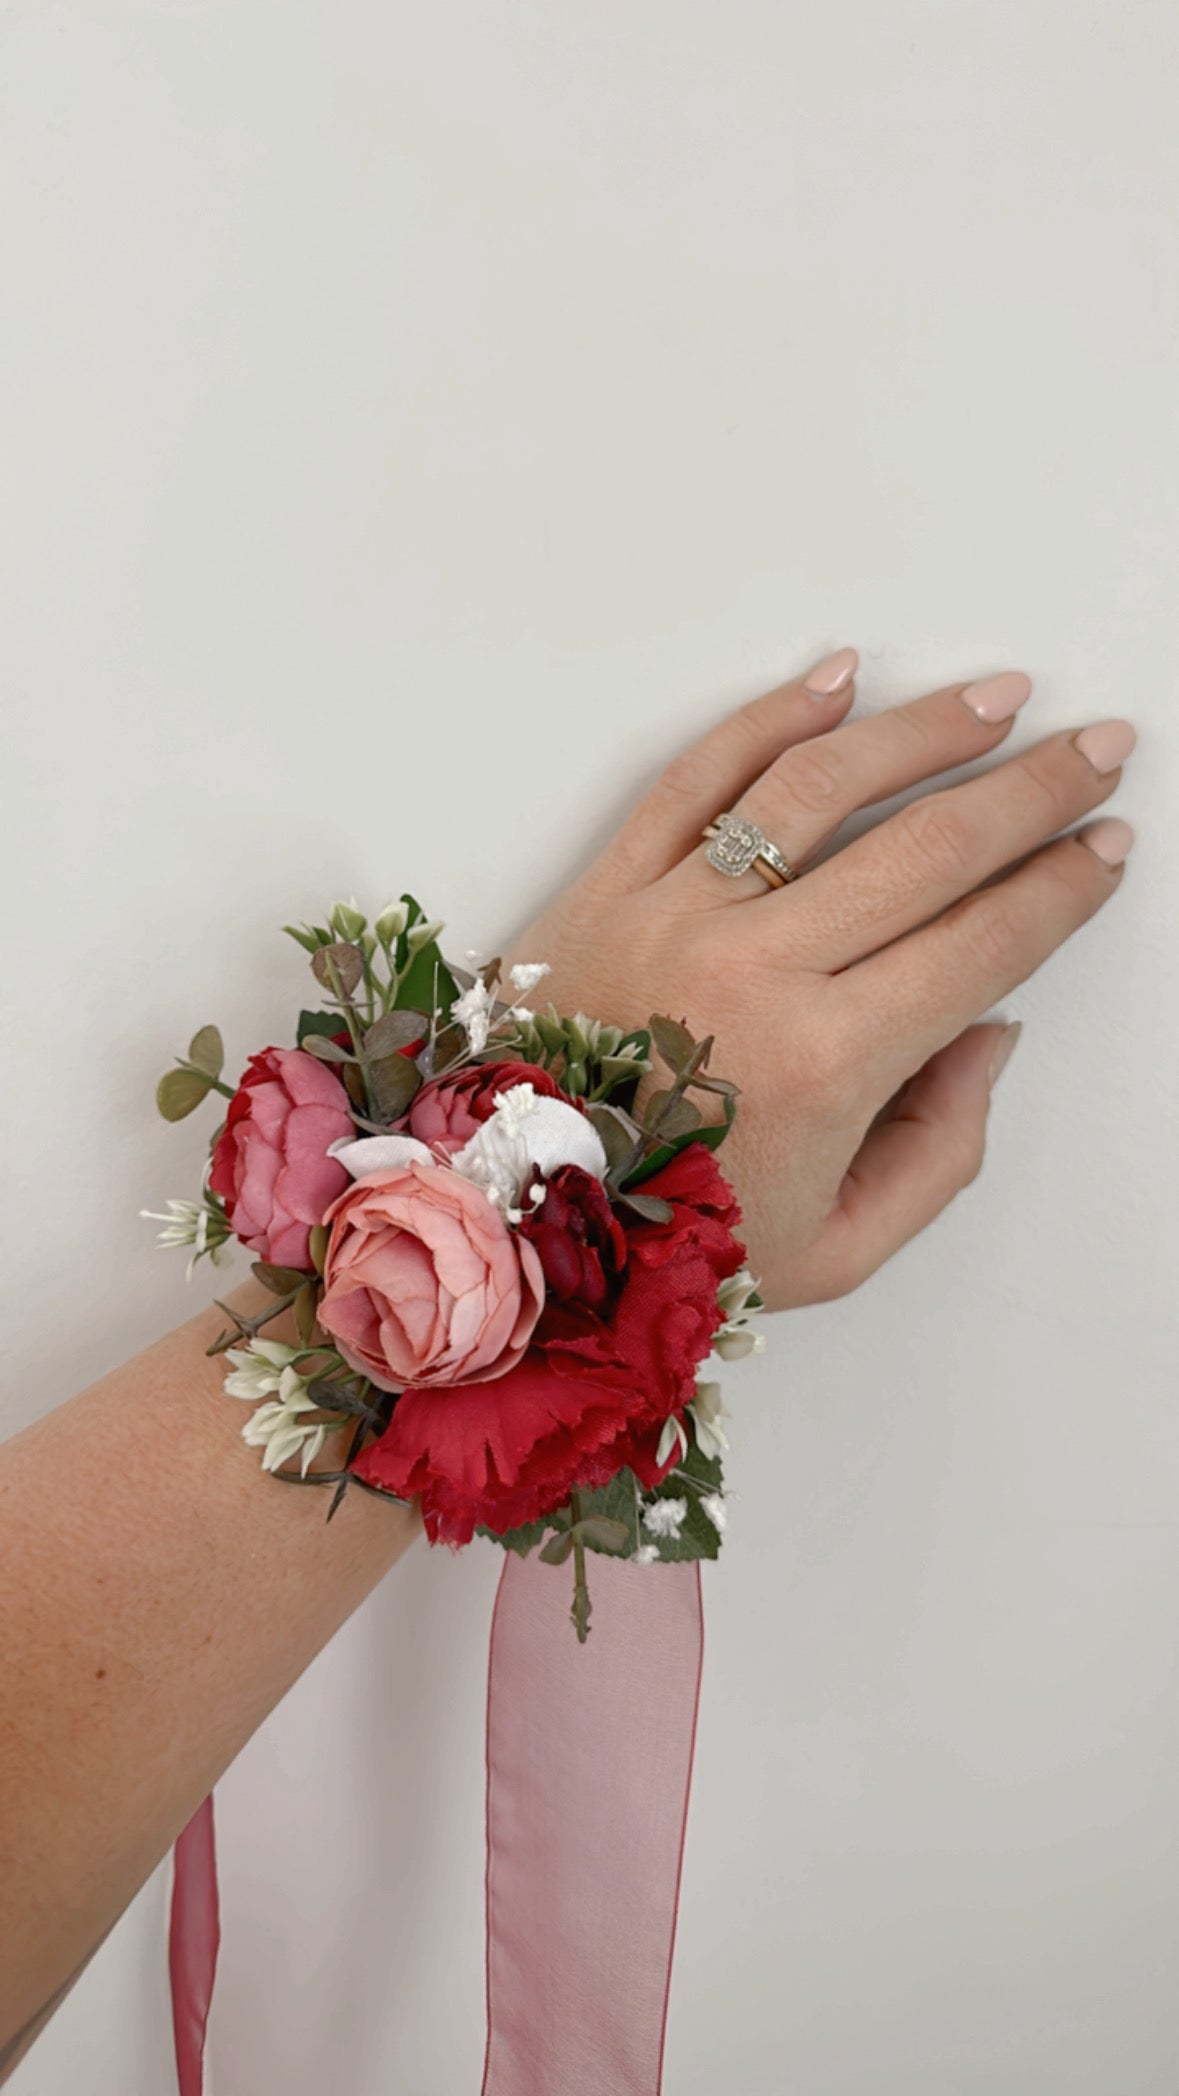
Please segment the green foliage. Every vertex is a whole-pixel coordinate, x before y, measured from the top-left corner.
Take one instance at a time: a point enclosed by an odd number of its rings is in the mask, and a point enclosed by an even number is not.
[[[445,1016],[458,994],[458,987],[444,961],[436,938],[411,955],[409,935],[415,926],[425,920],[425,912],[413,896],[405,894],[400,898],[408,912],[407,925],[397,941],[396,964],[400,978],[395,1007],[432,1011],[436,1008]]]

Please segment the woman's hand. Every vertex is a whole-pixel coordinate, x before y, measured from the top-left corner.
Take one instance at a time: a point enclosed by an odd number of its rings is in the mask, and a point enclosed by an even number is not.
[[[982,1161],[991,1086],[1016,1041],[1017,1028],[975,1023],[1091,917],[1117,889],[1134,832],[1113,818],[1058,836],[1109,799],[1136,738],[1124,720],[1057,734],[966,783],[939,786],[850,842],[831,850],[848,816],[999,748],[1032,687],[1020,671],[944,688],[871,718],[844,724],[854,699],[855,650],[844,649],[804,677],[755,700],[676,759],[631,815],[608,850],[515,941],[515,958],[550,960],[553,1002],[632,1026],[660,1010],[717,1039],[712,1068],[741,1086],[740,1114],[723,1159],[744,1206],[749,1257],[771,1307],[831,1299],[858,1286],[976,1177]],[[773,892],[756,871],[728,878],[707,864],[701,830],[725,809],[749,816],[804,877]]]

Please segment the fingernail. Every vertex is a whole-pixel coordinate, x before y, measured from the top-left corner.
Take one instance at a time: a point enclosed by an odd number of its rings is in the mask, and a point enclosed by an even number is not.
[[[1081,830],[1078,834],[1079,840],[1110,868],[1117,868],[1126,860],[1133,846],[1136,834],[1131,825],[1119,818],[1105,818]]]
[[[963,701],[978,718],[988,724],[998,724],[1010,718],[1026,703],[1032,692],[1031,679],[1022,671],[1008,671],[975,681],[966,687],[961,694]]]
[[[997,1040],[988,1069],[988,1086],[993,1088],[1018,1044],[1023,1028],[1023,1022],[1017,1021],[1007,1025]]]
[[[844,689],[853,676],[858,665],[858,653],[854,648],[846,647],[826,657],[818,663],[806,677],[803,688],[812,698],[825,699]]]
[[[1136,745],[1136,731],[1127,720],[1110,720],[1090,726],[1073,738],[1075,746],[1099,774],[1107,774],[1117,769],[1129,757]]]

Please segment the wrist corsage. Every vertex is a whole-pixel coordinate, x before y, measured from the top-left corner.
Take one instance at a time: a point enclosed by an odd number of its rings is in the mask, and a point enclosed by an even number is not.
[[[308,955],[320,997],[297,1017],[292,1044],[253,1053],[236,1088],[224,1084],[221,1034],[205,1025],[157,1089],[160,1113],[179,1121],[213,1092],[230,1101],[214,1137],[198,1203],[170,1202],[160,1239],[218,1262],[233,1237],[255,1254],[253,1271],[274,1297],[262,1315],[232,1320],[210,1350],[228,1355],[227,1391],[254,1406],[242,1434],[277,1478],[333,1488],[329,1517],[352,1485],[420,1503],[429,1540],[463,1546],[478,1532],[516,1552],[575,1567],[574,1623],[584,1641],[590,1618],[585,1553],[600,1552],[644,1563],[716,1557],[726,1520],[721,1389],[699,1372],[712,1353],[731,1359],[760,1347],[748,1321],[760,1305],[738,1236],[741,1212],[714,1158],[736,1114],[736,1087],[709,1069],[711,1042],[660,1015],[638,1032],[528,1004],[549,970],[544,962],[513,967],[503,989],[498,961],[472,972],[446,964],[437,942],[441,928],[408,896],[369,922],[354,904],[334,906],[327,924],[286,928]],[[298,1345],[265,1337],[265,1328],[285,1309],[294,1311]],[[312,1470],[329,1440],[341,1452],[335,1468]]]

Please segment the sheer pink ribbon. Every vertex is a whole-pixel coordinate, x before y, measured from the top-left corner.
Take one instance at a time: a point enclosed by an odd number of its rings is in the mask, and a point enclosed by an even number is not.
[[[482,2096],[660,2096],[668,1998],[703,1652],[703,1619],[698,1565],[646,1568],[595,1555],[590,1563],[593,1616],[588,1644],[578,1647],[568,1615],[568,1580],[560,1570],[508,1553],[499,1585],[490,1641],[487,1722],[487,2041]],[[218,1900],[211,1799],[205,1802],[176,1844],[169,1958],[180,2096],[203,2096],[203,2059],[218,1940]]]

